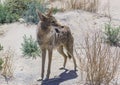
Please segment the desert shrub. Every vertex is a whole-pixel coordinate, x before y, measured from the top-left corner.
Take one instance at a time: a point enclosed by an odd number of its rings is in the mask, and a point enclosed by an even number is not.
[[[30,0],[6,0],[5,3],[4,3],[8,10],[9,11],[12,13],[17,14],[17,15],[21,16],[23,12],[27,9],[27,4],[25,3],[32,1]]]
[[[27,3],[27,9],[23,16],[26,21],[26,22],[30,23],[34,23],[37,24],[39,20],[37,14],[36,13],[36,9],[38,9],[42,12],[45,12],[47,8],[46,9],[46,5],[36,1],[31,1],[33,2]]]
[[[28,7],[28,3],[29,4],[33,2],[40,3],[44,3],[44,0],[6,0],[4,4],[6,5],[7,9],[13,13],[14,13],[20,16],[25,12],[23,11],[26,11]]]
[[[23,55],[29,57],[36,58],[36,56],[40,56],[40,51],[39,47],[37,43],[32,37],[33,36],[27,37],[25,34],[23,38],[24,40],[24,42],[20,45],[22,45],[22,49],[21,47]]]
[[[62,9],[66,10],[77,9],[81,9],[87,11],[93,12],[97,12],[98,8],[99,0],[58,0],[60,1],[62,5],[61,4],[62,8]]]
[[[6,79],[13,77],[14,70],[13,65],[13,59],[15,55],[13,50],[11,49],[10,49],[6,50],[6,51],[2,53],[3,62],[4,62],[2,66],[1,74],[4,76],[6,81],[8,80]]]
[[[3,47],[0,43],[0,51],[3,50]]]
[[[18,16],[15,14],[14,14],[7,10],[6,6],[5,6],[1,4],[0,5],[0,22],[1,24],[6,23],[10,23],[18,20]]]
[[[116,48],[111,48],[111,46],[107,44],[103,44],[102,41],[101,37],[99,35],[95,34],[95,35],[91,37],[92,36],[89,36],[85,37],[85,43],[83,43],[77,50],[76,48],[76,53],[79,58],[80,62],[80,66],[79,66],[82,73],[84,73],[84,77],[82,77],[86,80],[86,84],[84,85],[111,85],[110,83],[114,80],[117,75],[117,73],[120,71],[118,70],[120,63],[120,59],[119,54],[120,56],[120,50]]]
[[[36,11],[36,7],[37,8],[42,10],[42,13],[45,7],[43,5],[43,1],[41,0],[6,0],[3,5],[1,3],[0,8],[0,15],[1,19],[0,17],[0,23],[10,23],[18,20],[19,18],[24,16],[25,20],[28,22],[32,22],[37,23],[38,21],[36,13],[35,9]]]
[[[109,24],[106,24],[105,27],[105,33],[104,31],[105,37],[104,36],[105,42],[109,43],[110,45],[119,46],[120,40],[120,26],[118,27],[113,27]]]
[[[2,58],[0,58],[0,70],[2,70],[2,65],[4,62]]]
[[[62,11],[62,10],[57,8],[56,6],[54,9],[53,7],[53,14],[55,14],[60,11]]]
[[[24,18],[27,23],[33,23],[37,24],[39,20],[38,21],[38,17],[36,13],[36,9],[38,9],[42,12],[45,12],[47,8],[46,9],[46,4],[44,0],[7,0],[4,2],[4,6],[2,3],[0,6],[0,23],[10,23],[16,21],[21,17]],[[59,10],[57,8],[54,8],[53,12],[55,13]]]
[[[3,59],[1,57],[0,60],[0,70],[2,70]],[[3,47],[0,43],[0,51],[3,50]]]

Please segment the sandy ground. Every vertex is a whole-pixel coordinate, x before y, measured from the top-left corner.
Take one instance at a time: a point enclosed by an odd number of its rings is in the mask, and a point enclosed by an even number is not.
[[[14,73],[14,78],[10,79],[8,83],[9,83],[8,85],[39,85],[42,83],[35,81],[40,77],[41,67],[41,58],[33,59],[26,59],[22,56],[21,49],[21,44],[23,41],[23,36],[25,35],[29,36],[32,35],[32,37],[36,39],[36,25],[27,26],[24,24],[22,24],[17,22],[15,23],[2,25],[1,27],[6,29],[6,31],[4,35],[0,36],[0,42],[4,47],[5,50],[9,48],[11,48],[14,50],[15,54],[14,61],[13,63],[15,68]],[[88,33],[93,34],[93,32],[100,30],[101,32],[103,27],[104,29],[104,24],[108,22],[110,20],[106,17],[102,17],[99,15],[91,13],[78,10],[74,11],[73,11],[61,13],[57,13],[55,16],[61,24],[63,24],[68,25],[71,29],[71,31],[75,39],[75,48],[78,41],[83,43],[84,34]],[[68,71],[63,70],[59,70],[63,63],[63,57],[60,55],[55,51],[54,50],[53,56],[52,67],[50,79],[49,81],[43,84],[44,85],[80,85],[81,82],[81,85],[82,85],[82,80],[84,83],[84,81],[81,76],[81,72],[80,74],[79,71],[75,72],[73,70],[73,61],[68,59],[67,66]],[[114,0],[114,1],[114,3],[112,3],[113,0],[109,0],[111,1],[111,15],[113,19],[112,21],[114,25],[120,25],[120,11],[119,0]],[[4,77],[0,76],[0,85],[7,85],[7,82],[5,81]],[[77,57],[76,59],[78,60]],[[47,69],[47,64],[46,67]]]
[[[15,51],[15,55],[13,63],[15,68],[14,73],[14,77],[13,79],[9,81],[9,85],[32,85],[38,83],[38,84],[41,82],[36,82],[36,80],[40,77],[41,65],[41,58],[33,59],[35,60],[29,59],[25,59],[22,55],[20,48],[21,48],[21,44],[23,41],[23,36],[25,35],[30,36],[28,35],[32,35],[32,37],[36,39],[36,26],[28,26],[30,27],[23,25],[25,24],[16,23],[12,23],[14,24],[5,25],[3,26],[7,28],[7,32],[2,36],[0,38],[0,42],[4,47],[4,49],[8,49],[9,47],[13,49]],[[51,79],[52,81],[57,79],[58,81],[58,78],[53,78],[56,76],[57,76],[61,75],[63,79],[56,83],[57,84],[55,85],[59,85],[57,83],[62,83],[64,81],[70,80],[70,78],[72,79],[73,77],[73,81],[77,82],[77,81],[74,77],[74,75],[76,79],[77,75],[73,70],[72,72],[73,66],[72,60],[69,60],[68,64],[67,62],[67,68],[70,69],[70,72],[68,71],[64,73],[64,70],[59,70],[60,66],[61,68],[63,63],[63,58],[55,51],[53,55],[52,71],[51,75]],[[0,85],[6,85],[6,83],[3,77],[1,75],[0,81]],[[67,73],[71,74],[71,76],[70,77]],[[67,76],[62,76],[63,74]],[[75,73],[75,75],[72,74]],[[63,78],[66,77],[65,79]],[[53,85],[52,83],[51,85]],[[47,66],[46,67],[47,69]]]

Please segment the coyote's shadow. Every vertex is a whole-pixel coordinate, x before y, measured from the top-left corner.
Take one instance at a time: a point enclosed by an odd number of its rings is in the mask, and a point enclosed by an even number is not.
[[[53,78],[48,80],[44,80],[41,85],[58,85],[63,82],[69,80],[77,78],[78,75],[77,75],[76,71],[72,70],[68,71],[70,70],[66,70],[60,74],[59,77]]]

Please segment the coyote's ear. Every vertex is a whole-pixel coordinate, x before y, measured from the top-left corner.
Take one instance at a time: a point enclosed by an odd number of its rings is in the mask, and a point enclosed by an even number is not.
[[[51,10],[50,8],[47,14],[47,16],[51,16],[53,11],[53,7],[51,7]]]
[[[36,13],[37,13],[40,20],[43,21],[48,18],[43,14],[37,9],[36,8]]]

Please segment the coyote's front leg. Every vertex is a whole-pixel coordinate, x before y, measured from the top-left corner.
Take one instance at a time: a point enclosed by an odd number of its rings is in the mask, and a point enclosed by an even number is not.
[[[45,63],[46,55],[46,49],[42,49],[42,63],[41,76],[41,80],[43,80],[44,76]]]
[[[52,49],[49,48],[48,51],[48,66],[46,79],[49,79],[50,74],[51,70],[52,57]]]

